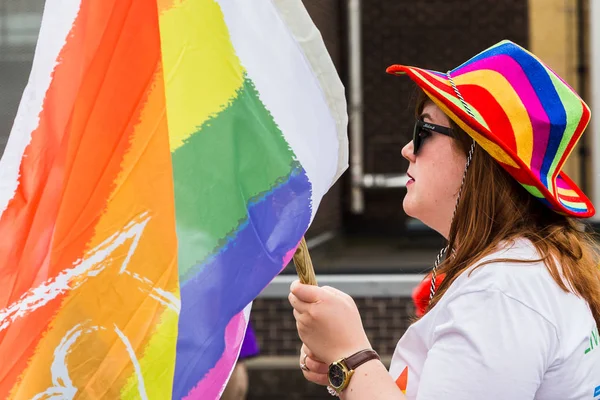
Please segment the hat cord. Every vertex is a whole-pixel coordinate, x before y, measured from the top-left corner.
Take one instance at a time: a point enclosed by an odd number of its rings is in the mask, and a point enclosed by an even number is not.
[[[465,182],[468,169],[472,160],[475,147],[475,140],[473,140],[468,154],[460,188],[457,197],[455,206],[452,217],[450,226],[452,226],[458,208]],[[432,271],[430,291],[430,303],[434,296],[436,291],[436,284],[437,270],[440,263],[445,259],[446,253],[448,250],[448,245],[441,249],[436,258]],[[473,118],[475,117],[469,106],[465,101],[454,82],[450,74],[450,70],[446,73],[448,80],[449,80],[454,91],[469,115]]]

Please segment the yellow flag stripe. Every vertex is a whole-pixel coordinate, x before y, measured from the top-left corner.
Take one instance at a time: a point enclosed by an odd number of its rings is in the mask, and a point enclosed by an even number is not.
[[[188,0],[176,2],[161,12],[159,19],[161,34],[166,91],[170,149],[173,151],[182,146],[187,138],[197,131],[199,127],[228,104],[242,86],[244,70],[234,50],[222,12],[217,2],[213,0]]]

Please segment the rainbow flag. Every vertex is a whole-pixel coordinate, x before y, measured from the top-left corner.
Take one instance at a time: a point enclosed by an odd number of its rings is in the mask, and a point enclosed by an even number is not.
[[[291,259],[297,245],[313,219],[323,196],[347,166],[346,110],[344,90],[320,36],[299,0],[47,0],[32,69],[0,167],[0,340],[0,398],[17,399],[217,399],[236,362],[253,299]]]

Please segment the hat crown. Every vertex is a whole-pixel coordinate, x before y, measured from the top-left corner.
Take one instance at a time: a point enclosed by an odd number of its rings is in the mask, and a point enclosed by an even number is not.
[[[590,120],[590,109],[574,90],[550,68],[534,55],[511,41],[505,40],[480,53],[448,73],[467,104],[475,111],[477,121],[491,131],[507,150],[512,151],[533,173],[550,192],[556,193],[560,184],[555,182],[562,167]]]

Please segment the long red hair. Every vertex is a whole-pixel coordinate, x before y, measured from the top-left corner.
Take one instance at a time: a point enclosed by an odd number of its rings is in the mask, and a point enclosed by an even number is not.
[[[531,195],[482,148],[477,144],[467,173],[460,201],[450,229],[448,241],[449,249],[453,249],[452,255],[439,265],[438,273],[445,276],[428,308],[434,307],[457,277],[483,257],[493,252],[502,241],[520,238],[529,239],[537,249],[550,274],[562,290],[576,294],[588,303],[597,325],[600,329],[600,255],[594,235],[585,231],[584,225],[577,220],[554,212]],[[456,146],[467,155],[472,143],[472,138],[451,121]],[[428,99],[422,92],[417,102],[416,113],[420,115]],[[519,262],[532,262],[520,260],[509,260]]]

